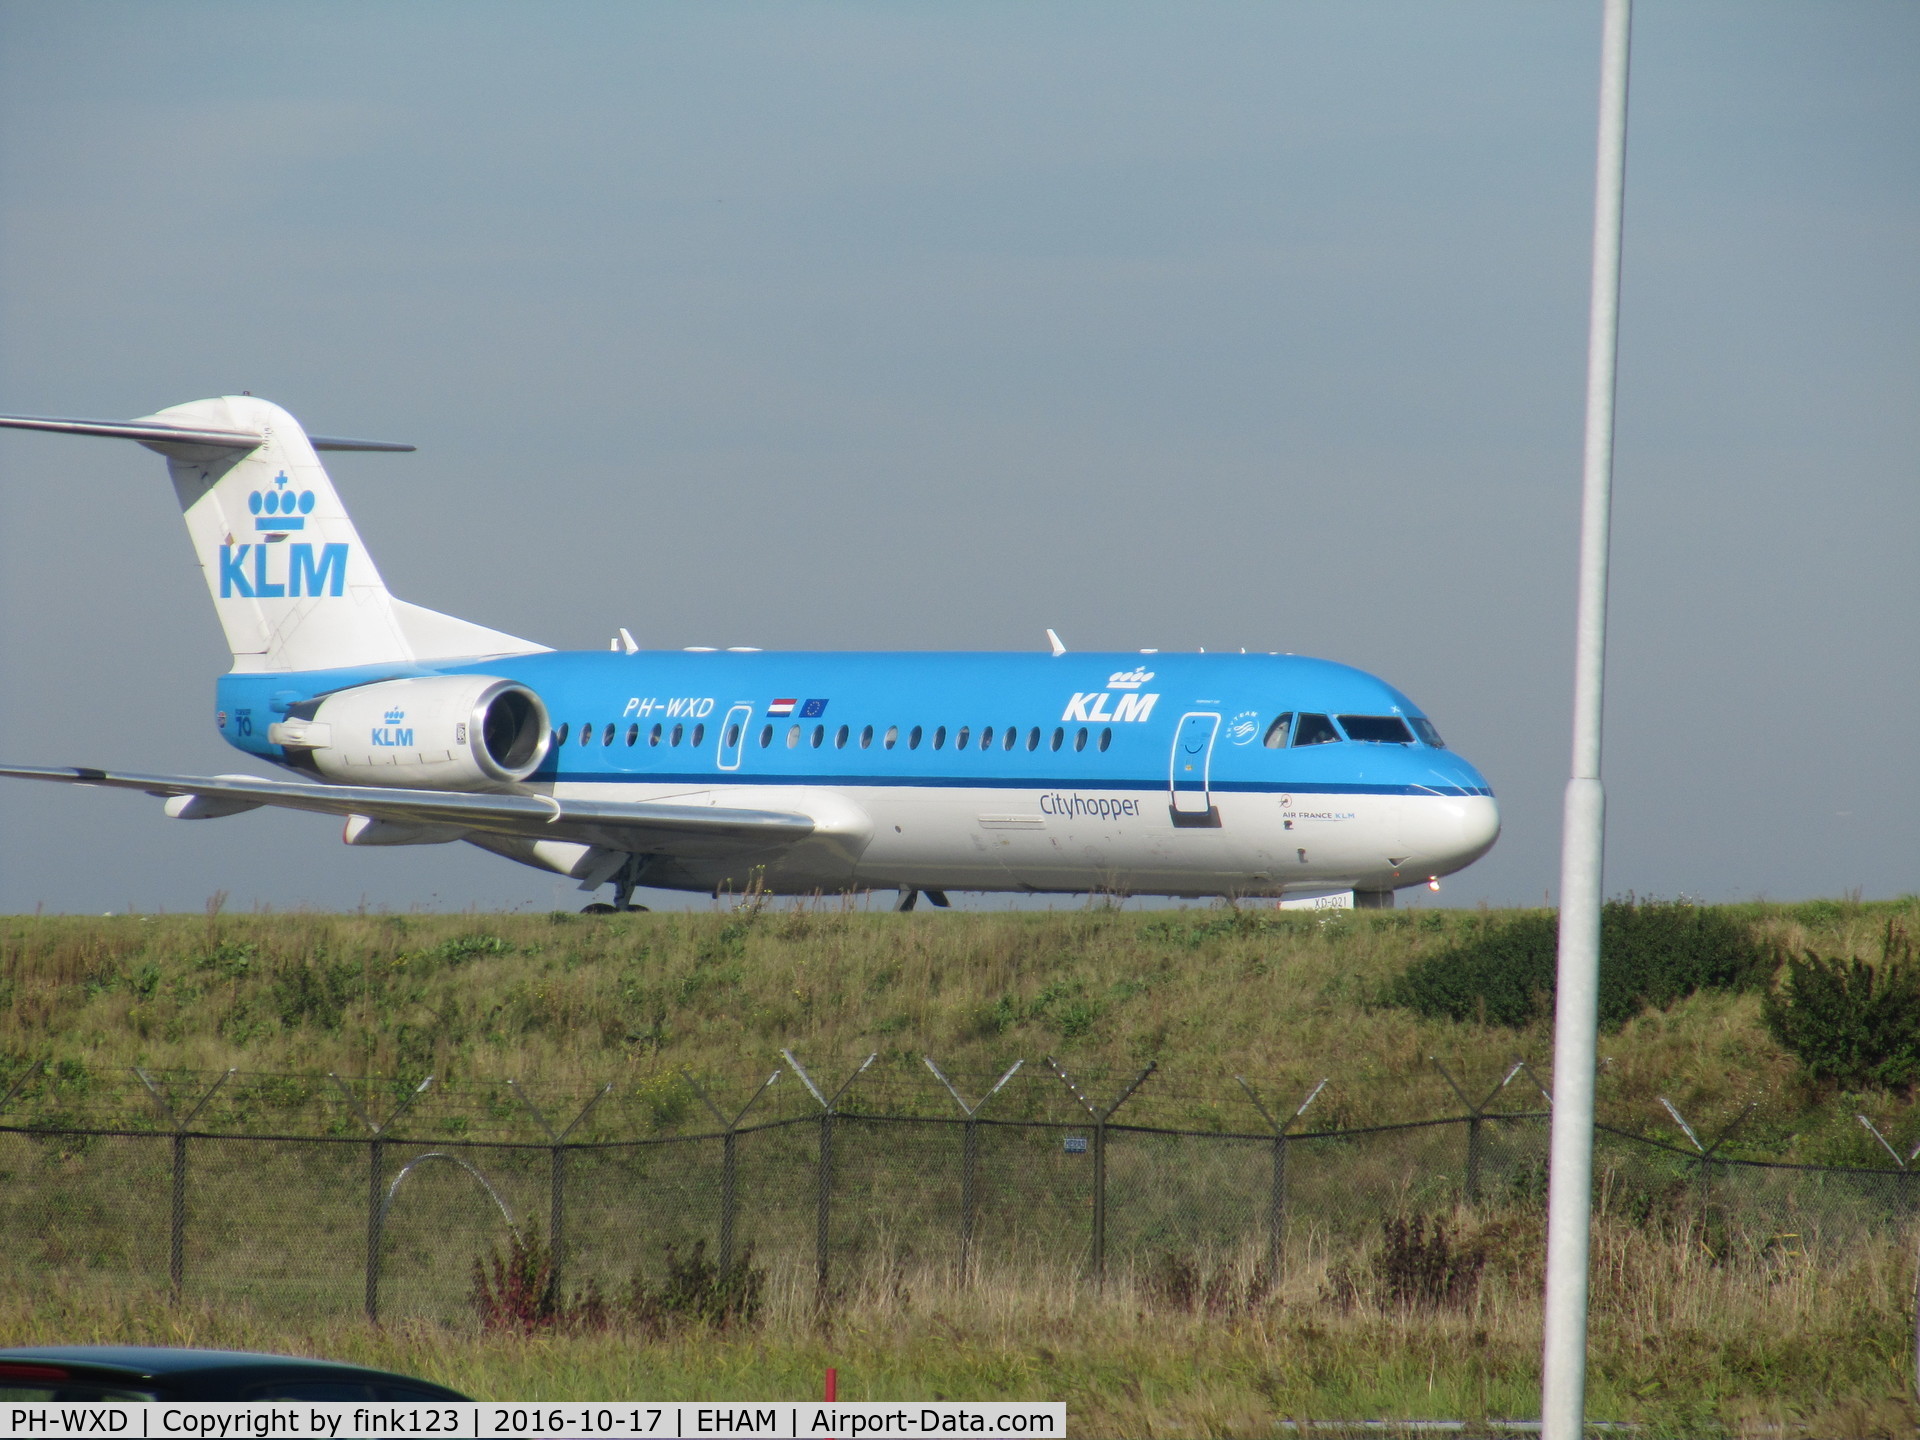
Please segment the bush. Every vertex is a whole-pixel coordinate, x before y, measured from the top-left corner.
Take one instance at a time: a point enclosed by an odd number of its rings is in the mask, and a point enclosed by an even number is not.
[[[1809,950],[1803,958],[1789,959],[1781,984],[1766,997],[1765,1020],[1773,1036],[1799,1059],[1811,1077],[1851,1088],[1910,1089],[1920,1077],[1920,973],[1908,935],[1890,923],[1884,935],[1879,966],[1852,958],[1823,958]]]
[[[1413,1218],[1391,1217],[1383,1222],[1382,1244],[1363,1273],[1344,1263],[1331,1269],[1322,1297],[1348,1310],[1363,1296],[1382,1308],[1419,1309],[1463,1308],[1476,1296],[1496,1233],[1491,1231],[1468,1243],[1448,1231],[1444,1219],[1416,1214]]]
[[[546,1330],[576,1331],[606,1329],[610,1318],[597,1286],[591,1282],[570,1300],[559,1292],[550,1251],[530,1225],[524,1232],[517,1227],[509,1230],[506,1253],[494,1250],[485,1258],[475,1257],[469,1298],[484,1331],[530,1334]]]
[[[1777,966],[1773,953],[1744,926],[1716,910],[1680,902],[1627,900],[1606,902],[1602,911],[1599,1017],[1602,1028],[1616,1028],[1646,1007],[1663,1008],[1700,989],[1745,990],[1762,988]],[[1557,965],[1557,915],[1529,913],[1488,920],[1470,937],[1414,963],[1388,987],[1382,999],[1430,1017],[1522,1028],[1552,1010]]]

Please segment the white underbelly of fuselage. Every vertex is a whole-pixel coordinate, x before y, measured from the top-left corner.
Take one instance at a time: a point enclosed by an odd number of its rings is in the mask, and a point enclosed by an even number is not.
[[[1459,869],[1485,853],[1499,833],[1497,809],[1492,797],[1431,794],[1307,794],[1273,791],[1218,791],[1177,821],[1167,791],[907,786],[820,787],[801,784],[700,786],[629,784],[558,785],[561,797],[616,801],[663,801],[797,811],[813,815],[820,829],[808,842],[735,861],[678,861],[650,867],[647,884],[699,890],[740,889],[756,884],[778,893],[899,888],[1082,893],[1095,890],[1166,895],[1277,895],[1289,890],[1409,886]]]

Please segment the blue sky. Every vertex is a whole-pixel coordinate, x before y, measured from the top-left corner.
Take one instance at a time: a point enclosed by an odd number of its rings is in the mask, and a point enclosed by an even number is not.
[[[884,5],[102,4],[0,4],[0,411],[119,416],[242,388],[280,401],[317,431],[413,440],[417,456],[334,456],[332,472],[396,592],[553,645],[601,647],[620,624],[651,646],[1033,649],[1052,625],[1076,648],[1285,648],[1367,666],[1415,696],[1494,781],[1508,821],[1502,845],[1443,892],[1447,903],[1535,904],[1552,889],[1566,764],[1598,4]],[[1908,4],[1642,4],[1636,18],[1624,277],[1609,725],[1610,890],[1723,897],[1913,892],[1920,793],[1912,751],[1920,410],[1920,11]],[[201,774],[238,767],[208,722],[223,651],[158,459],[123,443],[0,438],[0,756]],[[573,906],[569,887],[461,847],[351,852],[317,819],[259,814],[185,827],[142,800],[12,784],[0,792],[0,910],[194,909],[219,888],[238,906]]]

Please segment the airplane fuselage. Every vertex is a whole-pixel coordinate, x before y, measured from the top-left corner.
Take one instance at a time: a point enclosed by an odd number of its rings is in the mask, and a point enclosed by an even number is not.
[[[1287,655],[1118,653],[544,652],[453,664],[359,667],[349,671],[227,675],[218,686],[221,734],[241,751],[295,770],[300,756],[273,742],[274,723],[330,692],[384,680],[446,674],[496,675],[537,692],[552,722],[548,755],[519,790],[561,798],[796,810],[814,818],[812,839],[762,856],[659,857],[647,863],[643,885],[704,891],[760,885],[784,893],[874,888],[1256,896],[1344,888],[1380,894],[1452,873],[1485,853],[1499,833],[1496,801],[1479,772],[1446,748],[1410,699],[1374,676],[1334,662]],[[434,738],[397,712],[374,716],[360,745],[366,786],[434,759]]]

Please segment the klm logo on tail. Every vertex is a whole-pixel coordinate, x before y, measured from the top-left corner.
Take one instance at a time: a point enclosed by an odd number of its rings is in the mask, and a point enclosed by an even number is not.
[[[256,517],[254,523],[256,531],[283,534],[287,532],[302,530],[316,503],[315,492],[308,490],[296,493],[286,488],[290,482],[284,470],[272,481],[275,488],[250,493],[248,503],[250,512]]]
[[[219,594],[222,599],[238,596],[248,598],[340,597],[344,593],[348,547],[343,541],[316,546],[306,541],[283,544],[222,544],[219,553]],[[274,551],[285,553],[285,563],[276,565],[269,558]]]

